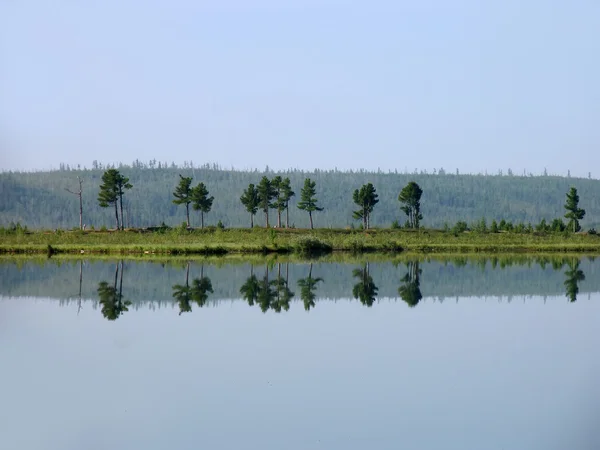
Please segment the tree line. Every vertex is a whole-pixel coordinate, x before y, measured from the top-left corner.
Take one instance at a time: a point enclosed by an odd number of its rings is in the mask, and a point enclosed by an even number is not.
[[[264,175],[257,185],[250,183],[240,196],[240,201],[250,215],[250,226],[254,228],[254,217],[260,209],[265,215],[265,227],[270,227],[269,213],[272,208],[277,212],[277,227],[282,228],[282,213],[285,212],[285,227],[289,229],[289,202],[296,195],[291,186],[290,178],[283,178],[278,175],[271,179]],[[177,205],[184,205],[186,210],[186,227],[190,228],[189,206],[201,213],[201,228],[204,228],[204,214],[211,211],[214,199],[209,193],[207,186],[201,181],[193,188],[193,177],[185,177],[179,174],[179,182],[174,189],[172,202]],[[98,199],[99,206],[105,208],[114,206],[116,225],[116,229],[124,230],[123,211],[123,194],[133,187],[128,178],[122,175],[118,169],[112,168],[104,172],[99,190]],[[423,217],[420,211],[420,201],[423,190],[412,180],[403,188],[398,196],[398,200],[402,205],[400,209],[407,215],[406,228],[419,228],[420,221]],[[353,213],[353,218],[361,221],[364,229],[370,229],[370,216],[379,199],[375,187],[369,182],[353,192],[353,200],[358,208]],[[300,200],[297,205],[298,209],[307,212],[309,216],[310,228],[314,229],[313,213],[324,210],[318,203],[316,195],[316,182],[306,177],[300,193]],[[79,179],[80,187],[78,194],[81,200],[81,179]],[[82,211],[80,211],[80,227],[83,228],[81,217]]]
[[[283,273],[282,264],[278,263],[276,272],[271,272],[269,263],[265,267],[262,276],[257,276],[252,265],[249,274],[239,289],[239,295],[250,306],[258,306],[264,314],[270,310],[276,313],[289,310],[291,301],[298,296],[307,312],[316,307],[318,284],[325,281],[321,276],[313,276],[313,264],[310,263],[307,276],[296,279],[296,285],[299,289],[299,295],[292,291],[293,285],[289,278],[289,263],[285,265],[285,273]],[[204,274],[204,264],[200,270],[200,276],[190,280],[190,264],[186,263],[185,282],[172,285],[172,298],[177,302],[180,314],[192,312],[194,302],[199,308],[207,305],[210,294],[215,294],[212,279]],[[123,292],[123,261],[116,264],[113,282],[101,281],[98,285],[97,292],[102,313],[107,320],[117,320],[133,303],[125,299]],[[421,288],[423,270],[419,261],[406,261],[405,274],[398,280],[397,297],[404,301],[411,308],[416,307],[424,297]],[[370,264],[366,262],[359,267],[352,270],[352,297],[365,306],[371,307],[376,303],[379,296],[379,287],[375,282]],[[578,258],[570,258],[566,260],[567,269],[564,273],[565,279],[563,283],[567,299],[571,302],[575,302],[579,293],[579,283],[586,280]],[[556,270],[563,267],[562,261]]]
[[[273,208],[277,213],[277,227],[282,228],[282,212],[286,213],[285,227],[289,229],[289,203],[296,194],[292,189],[290,178],[283,178],[279,174],[271,179],[264,175],[257,185],[250,183],[240,196],[240,201],[250,216],[250,226],[254,228],[254,217],[260,209],[265,215],[265,227],[270,228],[269,213]],[[177,205],[184,205],[186,209],[186,227],[190,228],[189,206],[201,213],[201,228],[204,228],[204,214],[211,211],[214,200],[205,184],[201,182],[192,187],[193,177],[185,177],[179,174],[179,182],[174,189],[172,202]],[[122,175],[118,169],[111,168],[104,172],[98,196],[99,206],[106,208],[114,205],[116,229],[124,229],[123,218],[123,194],[133,187],[128,178]],[[571,187],[566,195],[565,216],[569,221],[566,225],[559,219],[555,219],[551,225],[547,225],[544,218],[536,228],[537,231],[566,231],[576,232],[582,230],[579,221],[585,217],[585,210],[579,207],[579,196],[575,187]],[[401,205],[400,209],[407,217],[403,228],[419,230],[422,217],[421,208],[422,189],[415,181],[410,181],[400,192],[397,199]],[[362,221],[363,229],[370,229],[370,216],[379,200],[376,189],[370,181],[354,191],[352,197],[357,209],[353,211],[353,219]],[[313,212],[324,211],[323,207],[317,205],[316,182],[306,177],[300,195],[300,200],[297,205],[298,209],[305,211],[309,214],[310,228],[314,229]],[[513,231],[515,227],[503,220],[498,224],[494,219],[489,230],[484,217],[474,228],[478,231],[488,232]],[[459,220],[454,228],[455,232],[466,231],[468,227],[467,223]],[[80,187],[77,193],[80,199],[80,227],[82,227],[81,210],[82,181],[78,178]],[[117,206],[120,205],[120,217]]]
[[[458,221],[465,221],[471,229],[484,216],[488,221],[488,228],[492,220],[528,224],[563,216],[565,194],[571,186],[576,186],[586,210],[585,222],[579,221],[587,229],[600,226],[600,198],[596,194],[600,188],[600,180],[544,176],[523,177],[519,176],[432,174],[413,174],[373,172],[305,171],[291,170],[279,172],[219,170],[202,166],[183,168],[150,168],[115,165],[135,188],[127,190],[122,200],[123,211],[122,220],[125,228],[155,226],[163,221],[170,227],[186,221],[185,208],[173,203],[172,193],[181,175],[193,177],[194,185],[202,180],[216,200],[209,215],[211,226],[220,221],[227,227],[242,227],[249,223],[249,214],[238,199],[250,183],[257,185],[263,176],[289,178],[296,195],[289,203],[289,227],[310,227],[308,213],[296,208],[305,179],[309,178],[316,183],[317,206],[325,208],[320,212],[313,212],[316,227],[339,228],[360,226],[361,221],[352,217],[357,208],[352,198],[354,190],[371,181],[379,198],[369,218],[369,227],[385,227],[397,221],[402,228],[407,217],[398,209],[397,194],[412,180],[424,191],[421,201],[422,224],[429,228],[442,229],[446,223],[451,227]],[[0,225],[7,227],[19,222],[35,229],[71,228],[80,225],[77,220],[78,206],[86,213],[82,224],[98,229],[105,226],[115,228],[116,217],[98,206],[97,195],[103,172],[114,167],[105,165],[102,170],[88,170],[21,172],[0,172]],[[199,227],[201,217],[190,205],[190,220]],[[83,194],[80,198],[77,176],[83,181]],[[259,209],[260,225],[264,225],[264,215]],[[276,216],[271,209],[270,220],[276,224]],[[285,223],[286,211],[280,219]]]

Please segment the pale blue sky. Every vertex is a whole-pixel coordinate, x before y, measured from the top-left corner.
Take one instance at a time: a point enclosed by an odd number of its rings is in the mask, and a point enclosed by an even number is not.
[[[275,0],[159,1],[1,0],[0,5],[0,169],[58,167],[59,162],[90,166],[95,159],[105,162],[144,160],[211,162],[234,168],[311,168],[427,170],[443,167],[448,171],[495,173],[504,170],[558,173],[600,177],[600,101],[600,3],[596,0],[453,0],[343,2],[339,0],[279,1]]]

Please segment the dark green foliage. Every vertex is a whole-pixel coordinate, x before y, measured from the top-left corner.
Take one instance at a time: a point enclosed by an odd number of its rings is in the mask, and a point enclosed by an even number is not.
[[[454,227],[453,226],[453,231],[455,234],[460,233],[464,233],[462,232],[468,231],[468,226],[466,222],[462,221],[457,221]]]
[[[251,183],[248,188],[244,190],[243,194],[240,198],[240,200],[246,209],[246,211],[250,213],[251,217],[251,229],[254,225],[253,219],[258,210],[259,204],[259,198],[258,191],[255,187],[255,185]]]
[[[109,320],[115,320],[128,310],[128,306],[132,305],[131,301],[124,301],[122,292],[123,288],[123,276],[124,264],[122,260],[119,264],[118,262],[115,270],[114,283],[111,287],[107,281],[101,281],[98,285],[97,293],[100,299],[101,311],[104,317]]]
[[[282,179],[282,176],[276,176],[272,181],[272,185],[276,193],[275,196],[275,201],[273,205],[278,214],[277,219],[277,227],[279,228],[282,226],[281,221],[281,214],[284,210],[287,212],[286,217],[286,228],[289,228],[289,202],[295,194],[291,187],[291,183],[289,178]]]
[[[113,204],[115,208],[116,228],[124,229],[123,216],[123,199],[124,191],[132,188],[133,187],[128,178],[123,176],[117,169],[112,168],[104,172],[102,176],[102,183],[100,186],[100,191],[98,197],[98,202],[101,207],[108,207]],[[118,202],[120,205],[120,219],[117,207]]]
[[[263,211],[265,215],[266,227],[269,228],[269,209],[275,205],[271,201],[277,196],[277,192],[273,185],[272,181],[267,177],[263,176],[257,188],[258,198],[258,207]]]
[[[371,307],[374,303],[378,292],[378,288],[375,284],[372,277],[369,272],[369,263],[366,263],[362,269],[353,269],[353,277],[357,278],[360,281],[354,285],[352,292],[355,299],[359,299],[362,304]]]
[[[248,277],[239,290],[240,295],[242,295],[242,298],[248,302],[249,306],[253,306],[258,299],[260,288],[260,283],[257,277],[253,273],[249,278]]]
[[[297,283],[300,288],[300,297],[303,302],[304,308],[307,312],[308,311],[315,306],[316,291],[317,285],[320,282],[324,280],[318,277],[313,279],[312,274],[312,268],[313,266],[311,262],[308,276],[305,278],[299,279]]]
[[[188,227],[190,226],[189,213],[189,205],[192,201],[192,189],[191,185],[192,181],[192,177],[184,177],[180,174],[180,180],[178,185],[173,193],[174,198],[173,203],[177,205],[185,205],[186,209],[186,222]]]
[[[566,295],[570,302],[575,302],[577,298],[577,294],[579,293],[579,287],[578,283],[585,280],[585,276],[580,268],[579,269],[580,263],[579,259],[572,258],[567,264],[569,269],[564,273],[567,278],[564,283],[566,291]]]
[[[206,303],[208,299],[209,295],[208,294],[214,292],[210,278],[203,275],[199,278],[195,278],[192,283],[191,294],[192,299],[199,307],[203,307]]]
[[[208,196],[209,192],[206,186],[202,181],[196,187],[192,189],[191,195],[192,205],[194,210],[199,210],[201,214],[201,228],[204,228],[204,214],[210,212],[214,200],[213,196]]]
[[[323,208],[317,206],[316,191],[315,189],[316,183],[309,178],[305,178],[304,185],[301,191],[301,199],[297,206],[300,210],[307,211],[309,214],[310,228],[313,229],[313,222],[312,213],[315,211],[323,211]]]
[[[402,189],[397,199],[404,205],[400,208],[408,217],[408,222],[411,228],[418,229],[419,227],[420,221],[423,217],[420,211],[420,200],[423,192],[419,185],[413,181],[411,181]]]
[[[567,195],[567,199],[564,207],[568,212],[563,216],[570,221],[567,226],[567,229],[573,232],[581,231],[581,227],[578,221],[583,219],[586,213],[584,209],[579,208],[579,198],[576,187],[571,187]]]
[[[117,184],[116,179],[119,173],[117,169],[108,169],[102,176],[102,184],[100,185],[100,189],[98,197],[99,206],[105,208],[109,207],[113,204],[115,211],[116,225],[116,229],[120,229],[118,210],[117,208],[118,196]]]
[[[422,298],[422,294],[420,288],[420,276],[422,271],[419,267],[419,262],[417,261],[407,263],[407,272],[401,280],[403,284],[399,287],[398,292],[399,296],[407,303],[410,308],[414,307],[419,303]]]
[[[495,219],[494,219],[491,224],[490,227],[490,232],[493,233],[497,233],[499,232],[499,228],[497,223]]]
[[[369,229],[370,225],[370,217],[375,205],[379,202],[378,195],[372,183],[367,183],[360,188],[355,190],[353,194],[353,200],[355,204],[359,206],[359,209],[353,212],[353,219],[362,219],[363,227],[365,229]]]
[[[563,232],[565,231],[567,226],[566,225],[562,220],[557,218],[553,220],[551,226],[551,230],[554,232]]]
[[[312,236],[300,236],[294,244],[294,247],[297,252],[304,255],[315,255],[322,254],[330,252],[332,248],[331,244],[323,241],[316,237]]]

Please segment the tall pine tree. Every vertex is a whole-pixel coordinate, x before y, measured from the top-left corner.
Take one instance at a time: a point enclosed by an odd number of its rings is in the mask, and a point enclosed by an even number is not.
[[[180,174],[180,180],[178,185],[173,193],[174,198],[173,203],[177,205],[181,205],[184,204],[186,208],[186,221],[187,227],[190,227],[189,210],[189,206],[192,201],[192,192],[193,188],[191,187],[192,181],[192,177],[184,177]]]
[[[303,188],[301,190],[301,198],[297,205],[300,210],[308,211],[309,215],[310,223],[310,228],[313,229],[313,222],[312,213],[315,211],[323,211],[324,208],[316,206],[318,201],[315,196],[316,192],[315,187],[317,183],[306,177]]]

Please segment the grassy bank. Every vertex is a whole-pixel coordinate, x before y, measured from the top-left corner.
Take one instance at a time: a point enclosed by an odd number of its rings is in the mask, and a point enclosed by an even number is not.
[[[288,253],[306,254],[340,252],[362,253],[373,252],[397,253],[401,252],[422,253],[557,253],[600,253],[600,237],[596,235],[576,234],[549,234],[483,233],[466,232],[457,234],[435,230],[421,230],[417,231],[384,229],[363,231],[339,229],[306,230],[302,229],[256,229],[210,229],[189,231],[184,229],[161,230],[89,231],[29,231],[7,232],[0,234],[0,253],[77,254],[164,255],[204,255]]]

